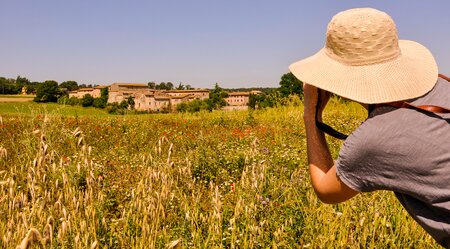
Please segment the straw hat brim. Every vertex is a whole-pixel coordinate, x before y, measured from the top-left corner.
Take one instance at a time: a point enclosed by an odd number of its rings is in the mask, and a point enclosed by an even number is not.
[[[293,63],[289,68],[294,75],[303,82],[352,100],[366,104],[383,103],[409,99],[421,96],[430,91],[436,83],[438,76],[438,68],[434,58],[430,51],[425,47],[417,42],[405,40],[399,40],[399,46],[401,50],[401,55],[394,60],[378,64],[358,66],[353,66],[344,64],[330,58],[325,52],[325,47],[314,55],[303,60]]]

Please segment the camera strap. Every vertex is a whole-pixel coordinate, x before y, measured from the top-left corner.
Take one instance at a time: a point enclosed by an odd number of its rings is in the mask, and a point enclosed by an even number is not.
[[[345,140],[348,136],[338,131],[326,124],[321,122],[317,119],[319,110],[319,106],[321,102],[321,89],[317,88],[318,90],[318,100],[316,105],[315,120],[316,127],[317,127],[322,131],[327,134],[341,140]]]
[[[437,113],[441,114],[450,113],[450,109],[445,107],[430,105],[414,105],[410,103],[406,102],[394,102],[390,103],[382,104],[377,104],[377,108],[379,106],[390,106],[400,108],[406,108],[411,109],[428,112],[433,113]]]

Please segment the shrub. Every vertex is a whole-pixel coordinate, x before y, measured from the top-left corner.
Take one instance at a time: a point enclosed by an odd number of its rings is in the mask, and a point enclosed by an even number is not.
[[[87,95],[84,95],[81,101],[83,107],[85,107],[92,106],[94,101],[94,98],[89,94],[85,94]]]
[[[68,104],[73,105],[71,106],[76,105],[80,105],[81,103],[81,99],[80,99],[76,97],[73,96],[69,98],[69,100]]]
[[[192,113],[197,112],[204,110],[210,110],[208,103],[204,100],[199,100],[197,99],[190,102],[183,102],[177,105],[177,111],[180,112],[188,112]]]
[[[93,102],[93,106],[97,108],[105,108],[107,103],[106,99],[104,98],[94,98]]]

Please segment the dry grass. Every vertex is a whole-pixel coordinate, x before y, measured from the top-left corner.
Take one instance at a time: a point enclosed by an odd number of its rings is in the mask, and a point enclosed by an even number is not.
[[[391,193],[381,192],[360,195],[344,204],[326,205],[319,202],[311,188],[306,167],[304,129],[301,116],[301,107],[284,107],[254,112],[216,112],[212,113],[98,117],[94,116],[75,117],[39,114],[28,115],[4,114],[1,119],[0,133],[0,245],[4,248],[26,248],[30,247],[57,248],[306,248],[362,248],[422,248],[437,247],[430,237],[407,215]],[[351,131],[363,119],[364,113],[352,106],[336,102],[326,118],[329,123],[345,131]],[[330,140],[332,154],[336,157],[341,141]]]

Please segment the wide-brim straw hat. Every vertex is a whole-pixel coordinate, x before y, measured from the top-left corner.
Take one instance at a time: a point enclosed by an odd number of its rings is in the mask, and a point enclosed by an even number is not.
[[[297,78],[306,83],[355,101],[369,104],[390,102],[409,99],[422,96],[432,89],[438,79],[438,68],[431,52],[425,47],[417,42],[405,40],[399,40],[395,24],[390,16],[378,10],[369,8],[362,8],[343,11],[334,16],[328,25],[326,37],[326,46],[312,56],[292,64],[289,69]]]

